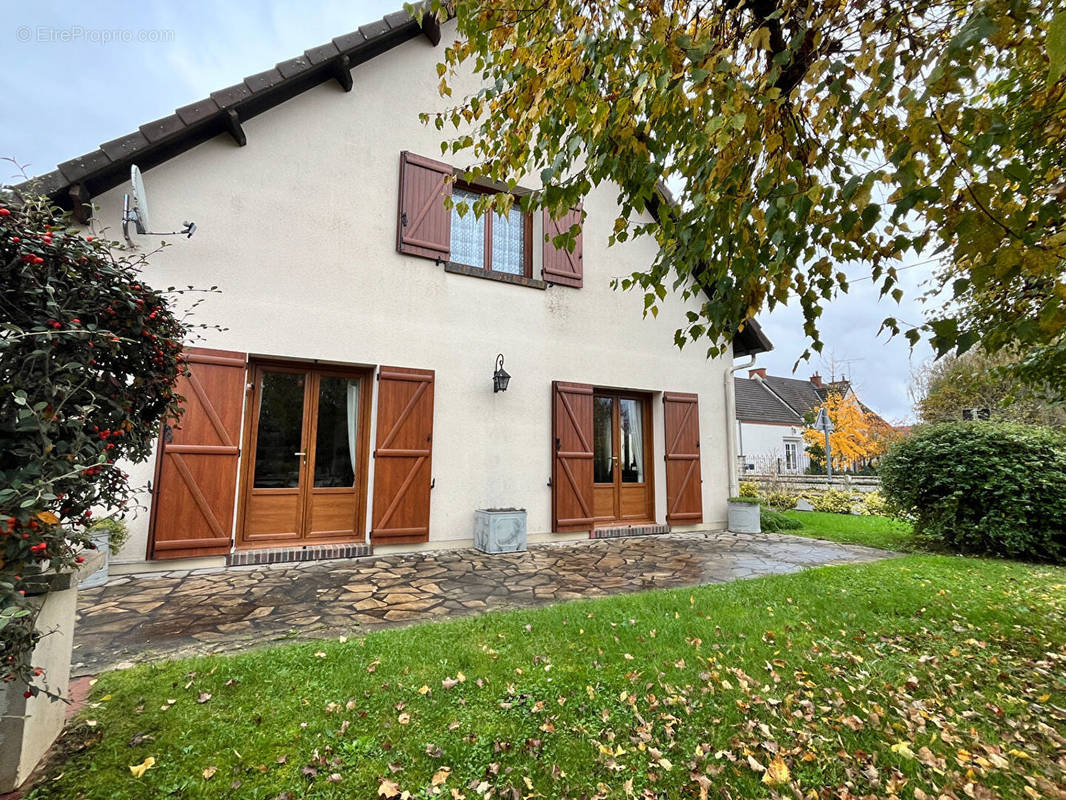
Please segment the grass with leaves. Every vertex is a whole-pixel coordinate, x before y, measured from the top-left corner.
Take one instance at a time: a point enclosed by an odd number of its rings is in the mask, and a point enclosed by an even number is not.
[[[915,555],[863,565],[834,567],[694,589],[647,592],[378,632],[354,639],[288,646],[142,666],[101,676],[34,798],[467,798],[831,798],[1053,798],[1066,781],[1066,569],[932,555]]]
[[[802,529],[783,531],[789,534],[898,551],[909,551],[917,548],[910,523],[882,516],[865,516],[807,511],[786,511],[785,516],[803,524]]]

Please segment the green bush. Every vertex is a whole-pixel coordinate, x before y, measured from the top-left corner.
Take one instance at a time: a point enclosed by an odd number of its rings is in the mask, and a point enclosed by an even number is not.
[[[770,490],[764,493],[763,498],[765,505],[771,508],[781,510],[790,510],[794,508],[799,500],[799,494],[785,490]]]
[[[757,483],[750,481],[741,481],[739,485],[739,497],[745,497],[756,498],[759,496]]]
[[[109,536],[108,548],[111,554],[117,553],[128,540],[129,533],[126,524],[121,520],[114,517],[104,517],[92,525],[89,529],[90,534],[101,532],[107,532]]]
[[[810,492],[804,496],[811,504],[814,511],[820,512],[846,514],[851,513],[854,503],[851,493],[830,488],[820,492]]]
[[[1066,436],[1049,428],[1008,423],[955,422],[926,426],[894,445],[881,462],[882,487],[888,500],[913,517],[916,534],[965,553],[977,553],[1062,562],[1066,559]]]
[[[803,527],[802,523],[796,520],[790,518],[779,512],[766,508],[762,508],[760,514],[762,532],[778,532],[788,530],[795,530]]]

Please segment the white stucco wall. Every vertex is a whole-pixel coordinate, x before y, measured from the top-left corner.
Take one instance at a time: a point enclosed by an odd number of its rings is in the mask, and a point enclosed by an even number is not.
[[[802,427],[767,423],[738,422],[739,432],[739,450],[746,464],[755,464],[756,472],[768,470],[772,461],[780,459],[780,471],[786,471],[785,448],[785,441],[799,441],[799,455],[803,454]]]
[[[333,81],[317,87],[243,124],[249,142],[242,149],[223,135],[144,173],[156,228],[194,219],[199,227],[192,240],[172,238],[173,246],[154,256],[144,279],[154,286],[219,286],[195,311],[195,321],[226,328],[207,332],[196,345],[274,356],[355,364],[428,368],[436,371],[430,544],[470,540],[475,507],[525,506],[531,535],[551,530],[550,390],[553,379],[648,391],[696,392],[699,396],[705,528],[723,527],[726,515],[727,455],[723,376],[729,359],[706,360],[704,346],[674,347],[673,332],[683,321],[684,304],[671,294],[657,318],[642,319],[642,295],[612,291],[609,280],[646,267],[655,255],[654,243],[647,240],[606,248],[616,212],[613,190],[602,186],[585,201],[584,289],[553,287],[543,291],[448,273],[429,260],[401,255],[395,249],[400,150],[439,158],[440,133],[419,123],[417,113],[441,107],[433,68],[440,54],[421,37],[354,69],[354,90],[346,94]],[[662,401],[654,396],[656,519],[665,522]],[[116,562],[143,562],[146,553],[148,520],[144,511],[130,522],[131,536]],[[95,199],[99,221],[118,239],[123,186]],[[503,352],[512,380],[508,392],[493,395],[491,377],[496,353]],[[152,479],[153,462],[129,469],[135,482]],[[534,274],[539,277],[539,234]]]

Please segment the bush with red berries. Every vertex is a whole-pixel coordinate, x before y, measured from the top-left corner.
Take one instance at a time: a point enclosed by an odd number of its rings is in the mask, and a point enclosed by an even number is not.
[[[92,523],[93,507],[125,510],[134,492],[119,462],[147,460],[162,421],[177,414],[176,382],[183,368],[179,355],[188,327],[170,309],[165,294],[151,288],[140,277],[146,258],[117,250],[118,243],[93,238],[74,228],[60,210],[43,198],[16,203],[0,196],[0,675],[4,681],[23,681],[32,695],[39,691],[31,655],[40,634],[34,630],[31,596],[47,585],[46,576],[82,561],[79,550],[90,545],[86,530]]]

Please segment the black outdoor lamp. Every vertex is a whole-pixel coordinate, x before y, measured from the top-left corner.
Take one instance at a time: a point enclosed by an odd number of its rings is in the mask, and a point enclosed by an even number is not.
[[[504,358],[502,354],[498,354],[496,361],[496,368],[493,375],[493,388],[494,393],[506,391],[511,377],[503,368]]]

